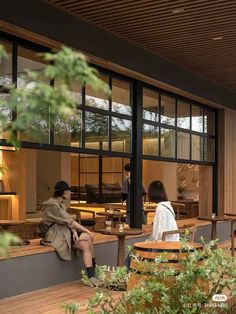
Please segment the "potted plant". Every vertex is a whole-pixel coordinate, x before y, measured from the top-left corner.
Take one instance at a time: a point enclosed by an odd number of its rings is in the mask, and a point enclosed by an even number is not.
[[[183,249],[187,251],[186,259],[180,261],[178,271],[172,269],[168,266],[164,267],[160,265],[165,257],[153,260],[153,269],[149,269],[147,281],[147,274],[145,274],[138,284],[130,290],[123,293],[119,299],[109,290],[100,289],[94,297],[90,298],[87,308],[89,314],[102,313],[126,314],[127,313],[152,314],[156,313],[167,314],[173,313],[178,314],[200,314],[233,313],[232,307],[235,302],[231,302],[231,309],[226,301],[225,294],[233,296],[236,295],[236,263],[233,258],[220,249],[213,249],[215,242],[205,245],[202,250],[193,250],[189,244],[183,243]],[[219,302],[219,296],[225,300]],[[112,286],[114,285],[114,277],[113,279]],[[121,271],[116,269],[116,273]],[[101,272],[100,276],[105,276]],[[108,281],[105,286],[108,287]],[[135,262],[139,262],[137,258]]]
[[[185,187],[180,186],[180,187],[177,188],[179,194],[178,197],[179,200],[183,200],[183,196],[182,193],[186,190]]]

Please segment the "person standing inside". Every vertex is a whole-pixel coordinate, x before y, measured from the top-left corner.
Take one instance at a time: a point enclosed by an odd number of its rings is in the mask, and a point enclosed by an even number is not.
[[[150,202],[156,202],[157,204],[154,220],[152,236],[150,238],[151,241],[162,241],[162,233],[166,231],[178,230],[178,228],[175,217],[175,213],[171,205],[170,201],[168,201],[167,195],[164,186],[162,182],[157,180],[152,182],[149,187],[148,193]],[[179,234],[171,234],[166,237],[166,241],[179,241]]]
[[[71,189],[67,182],[63,181],[58,181],[55,186],[53,196],[48,200],[43,203],[42,212],[43,216],[41,221],[49,228],[44,238],[42,239],[41,244],[51,246],[53,246],[60,257],[65,260],[71,260],[72,256],[72,247],[82,252],[82,255],[88,277],[90,278],[91,284],[97,285],[97,278],[95,278],[95,260],[93,244],[93,236],[90,231],[71,218],[67,212],[65,203],[70,199]]]
[[[124,169],[125,179],[123,180],[122,189],[122,200],[123,202],[126,201],[126,210],[127,208],[126,217],[126,223],[129,224],[130,224],[130,209],[131,201],[130,196],[131,198],[130,188],[130,184],[131,168],[130,164],[126,164],[124,167]],[[144,208],[142,205],[142,224],[146,224],[144,212]],[[143,184],[142,185],[142,190],[143,188],[142,194],[145,199],[146,191],[146,190]]]

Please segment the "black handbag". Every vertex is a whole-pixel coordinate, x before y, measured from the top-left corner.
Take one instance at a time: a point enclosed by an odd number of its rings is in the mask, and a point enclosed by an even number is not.
[[[48,226],[45,222],[41,221],[37,227],[37,228],[36,232],[39,237],[44,238],[46,235],[48,231],[55,223],[56,222],[54,222],[49,225]]]

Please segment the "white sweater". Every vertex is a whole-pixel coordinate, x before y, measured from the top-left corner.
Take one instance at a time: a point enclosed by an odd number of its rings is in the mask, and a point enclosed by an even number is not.
[[[151,238],[153,240],[159,241],[162,240],[162,233],[165,231],[177,230],[178,229],[177,224],[175,218],[175,214],[170,202],[168,201],[164,201],[166,202],[161,202],[157,204],[154,220],[153,227],[153,232]],[[169,235],[166,237],[166,241],[179,241],[179,234],[172,234],[174,235]]]

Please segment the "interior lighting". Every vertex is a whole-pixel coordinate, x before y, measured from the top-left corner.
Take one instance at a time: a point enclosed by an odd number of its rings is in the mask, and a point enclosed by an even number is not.
[[[218,37],[214,37],[211,39],[215,41],[218,40],[223,40],[223,36],[219,36]]]
[[[172,13],[175,14],[179,14],[184,12],[184,9],[182,8],[178,8],[180,9],[176,9],[172,10]]]

